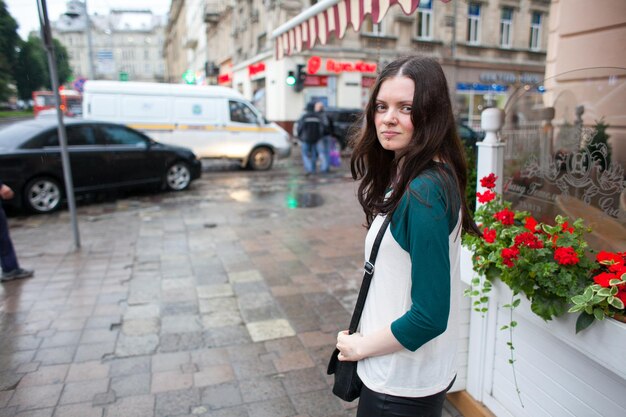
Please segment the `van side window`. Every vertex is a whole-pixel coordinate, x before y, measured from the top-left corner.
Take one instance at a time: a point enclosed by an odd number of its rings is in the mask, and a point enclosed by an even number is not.
[[[230,121],[234,122],[252,124],[257,124],[258,122],[257,117],[250,107],[245,104],[241,102],[229,100]]]

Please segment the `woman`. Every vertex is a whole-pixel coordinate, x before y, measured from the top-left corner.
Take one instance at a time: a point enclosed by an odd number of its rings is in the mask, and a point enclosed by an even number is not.
[[[358,373],[364,384],[356,417],[407,416],[441,416],[445,394],[452,385],[456,375],[455,357],[457,348],[460,288],[459,263],[461,229],[474,233],[479,232],[468,211],[464,195],[467,174],[462,146],[457,134],[446,80],[440,65],[433,60],[421,57],[405,57],[392,62],[379,75],[366,108],[364,126],[355,143],[351,164],[353,178],[361,180],[358,191],[358,199],[364,210],[369,231],[366,238],[365,251],[368,256],[377,233],[386,215],[392,214],[391,223],[383,238],[375,265],[375,272],[362,314],[359,331],[351,336],[346,330],[338,334],[339,360],[358,361]]]

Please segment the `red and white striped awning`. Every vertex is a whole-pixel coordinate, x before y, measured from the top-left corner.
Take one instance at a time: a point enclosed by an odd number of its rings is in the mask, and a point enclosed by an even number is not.
[[[322,0],[273,31],[272,36],[275,41],[275,54],[277,59],[298,52],[312,48],[318,41],[323,45],[327,43],[331,34],[340,40],[344,35],[350,23],[357,32],[367,15],[371,15],[373,23],[380,23],[390,7],[399,4],[405,16],[413,13],[419,5],[420,0]],[[447,2],[450,0],[441,0]]]

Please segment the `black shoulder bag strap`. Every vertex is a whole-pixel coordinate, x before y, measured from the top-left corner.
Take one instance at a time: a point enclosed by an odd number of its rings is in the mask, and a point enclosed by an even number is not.
[[[355,333],[357,329],[362,313],[367,295],[374,272],[374,265],[383,236],[390,222],[393,213],[387,213],[387,214],[379,230],[372,248],[369,259],[364,266],[365,271],[355,307],[349,327],[349,334]]]

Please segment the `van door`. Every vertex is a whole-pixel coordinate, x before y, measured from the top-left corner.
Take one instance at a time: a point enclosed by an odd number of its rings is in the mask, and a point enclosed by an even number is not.
[[[224,116],[224,99],[217,98],[189,97],[174,97],[173,110],[176,124],[171,140],[166,143],[191,148],[198,158],[216,158],[226,156],[220,153],[219,144],[223,138],[223,131],[225,127]]]
[[[224,141],[223,145],[227,154],[234,158],[246,158],[256,145],[265,142],[264,132],[259,117],[255,111],[245,102],[229,98],[228,102],[229,118],[229,122],[226,128],[230,134],[228,139]]]

